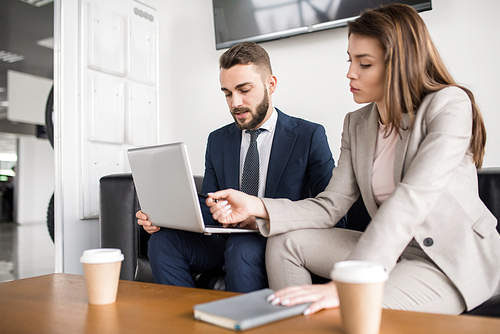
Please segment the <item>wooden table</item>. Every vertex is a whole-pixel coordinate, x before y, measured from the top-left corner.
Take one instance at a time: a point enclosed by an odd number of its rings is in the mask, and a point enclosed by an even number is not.
[[[88,305],[84,277],[79,275],[59,274],[48,275],[0,283],[0,333],[7,333],[180,333],[231,333],[232,331],[194,320],[192,307],[196,304],[235,295],[235,293],[160,285],[127,281],[120,281],[117,302],[113,304],[102,306]],[[474,316],[450,316],[422,313],[388,310],[383,310],[381,334],[398,333],[437,333],[442,334],[479,333],[483,334],[500,332],[500,319]],[[325,310],[310,316],[298,316],[246,331],[244,333],[342,333],[339,309]]]

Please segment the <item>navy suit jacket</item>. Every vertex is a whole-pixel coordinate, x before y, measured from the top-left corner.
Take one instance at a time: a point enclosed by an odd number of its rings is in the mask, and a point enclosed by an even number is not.
[[[314,197],[325,189],[332,176],[332,171],[335,165],[328,143],[324,127],[321,125],[287,115],[276,108],[278,116],[269,162],[265,193],[266,198],[286,198],[294,201],[310,197]],[[230,188],[239,190],[240,152],[242,132],[234,122],[210,133],[207,144],[205,159],[205,171],[202,189],[204,194]],[[208,208],[202,200],[201,203],[206,226],[215,224]],[[343,218],[336,227],[345,227],[345,222]]]

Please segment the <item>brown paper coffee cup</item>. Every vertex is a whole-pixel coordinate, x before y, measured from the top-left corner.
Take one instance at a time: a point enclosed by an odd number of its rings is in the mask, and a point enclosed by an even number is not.
[[[380,327],[384,286],[388,276],[383,267],[379,264],[371,262],[361,261],[343,261],[335,264],[332,274],[332,278],[335,282],[338,290],[342,320],[343,326],[346,334],[376,334],[380,332]]]
[[[115,303],[117,294],[121,264],[124,257],[119,249],[93,249],[84,251],[83,255],[80,260],[83,264],[87,291],[88,300],[89,304],[100,305]]]

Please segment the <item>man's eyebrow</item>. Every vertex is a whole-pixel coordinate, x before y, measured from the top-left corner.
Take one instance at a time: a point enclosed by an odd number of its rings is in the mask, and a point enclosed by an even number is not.
[[[239,84],[235,86],[235,89],[238,89],[247,85],[251,85],[254,83],[251,81],[247,81],[249,82],[246,82]],[[230,92],[230,89],[223,87],[221,87],[221,91],[225,91]]]
[[[250,85],[254,83],[250,81],[249,81],[247,82],[246,82],[236,85],[235,89],[238,89],[247,85]]]

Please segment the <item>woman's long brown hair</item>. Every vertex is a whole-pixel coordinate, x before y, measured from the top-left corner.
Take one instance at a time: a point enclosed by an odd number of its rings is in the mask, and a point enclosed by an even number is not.
[[[388,113],[389,131],[399,131],[403,113],[408,113],[413,120],[414,115],[426,95],[450,86],[457,86],[466,92],[471,100],[473,124],[469,148],[477,169],[481,167],[485,150],[486,132],[483,119],[472,92],[468,89],[457,84],[447,69],[432,41],[424,22],[417,12],[411,6],[400,4],[392,4],[363,12],[360,17],[353,21],[348,23],[349,36],[355,34],[374,38],[378,40],[385,53],[386,72],[385,89],[385,102]]]

